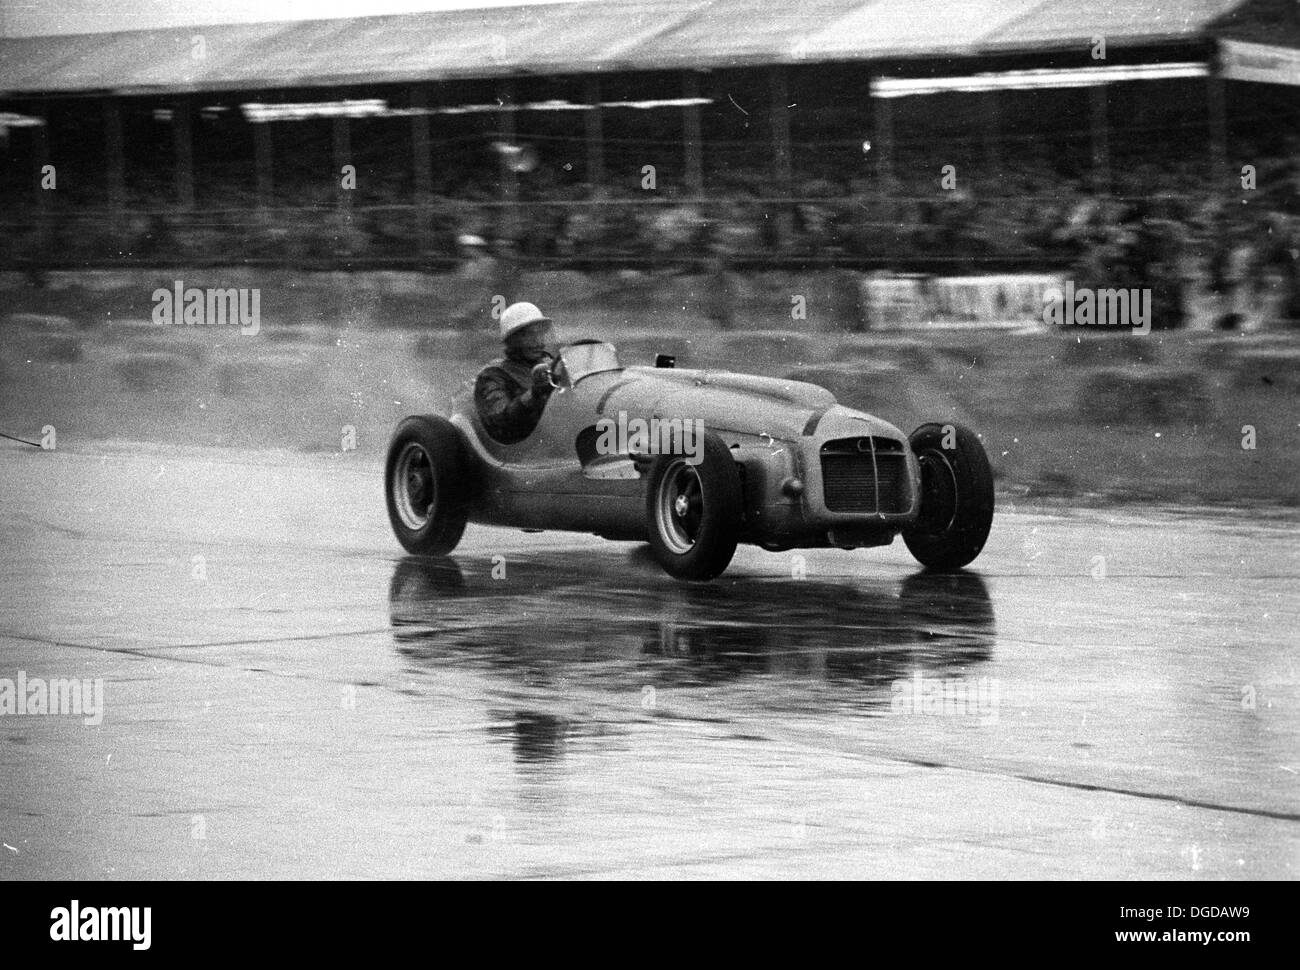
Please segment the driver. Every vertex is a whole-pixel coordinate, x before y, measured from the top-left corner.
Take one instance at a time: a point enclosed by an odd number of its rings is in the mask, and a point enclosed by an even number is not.
[[[533,431],[554,388],[552,381],[553,358],[546,348],[553,340],[552,322],[535,304],[518,302],[506,307],[500,318],[500,335],[505,347],[505,355],[484,368],[477,377],[474,394],[475,404],[482,423],[493,438],[505,444],[520,442]]]

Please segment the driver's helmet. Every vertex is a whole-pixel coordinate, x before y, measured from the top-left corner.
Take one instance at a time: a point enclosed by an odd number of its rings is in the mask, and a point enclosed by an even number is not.
[[[500,338],[504,341],[512,334],[532,324],[552,322],[551,318],[545,316],[536,305],[528,302],[517,302],[507,307],[502,313],[500,319]]]

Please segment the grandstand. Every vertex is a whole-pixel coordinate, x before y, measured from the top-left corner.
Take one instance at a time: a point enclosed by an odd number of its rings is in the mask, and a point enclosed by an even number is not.
[[[1080,207],[1103,199],[1115,217],[1158,196],[1209,239],[1226,211],[1246,200],[1250,216],[1295,212],[1300,30],[1297,5],[1286,0],[1120,0],[1103,8],[1086,0],[814,0],[790,6],[765,0],[610,0],[601,2],[85,35],[0,39],[0,119],[6,262],[24,265],[158,264],[229,261],[335,267],[452,265],[459,257],[455,239],[470,232],[535,265],[629,265],[724,258],[738,265],[831,265],[898,269],[1056,265],[1078,259],[1090,226],[1080,226]],[[1243,198],[1242,166],[1256,168],[1260,187]]]

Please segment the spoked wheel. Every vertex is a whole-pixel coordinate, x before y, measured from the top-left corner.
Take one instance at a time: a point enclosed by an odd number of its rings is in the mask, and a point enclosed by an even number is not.
[[[652,465],[647,488],[647,514],[651,546],[662,567],[676,578],[691,580],[709,580],[723,572],[734,554],[740,531],[742,497],[738,468],[724,442],[712,432],[704,436],[702,459],[694,465],[681,455],[662,455]]]
[[[932,423],[921,426],[909,438],[909,443],[918,460],[921,474],[921,495],[919,515],[916,521],[903,535],[907,547],[921,564],[932,570],[945,571],[959,569],[974,560],[982,549],[990,530],[994,507],[992,471],[983,447],[975,433],[962,426]]]
[[[467,463],[463,444],[457,430],[444,419],[432,416],[406,418],[399,426],[390,445],[386,465],[386,496],[390,522],[398,539],[408,552],[427,555],[445,555],[458,544],[467,522]]]

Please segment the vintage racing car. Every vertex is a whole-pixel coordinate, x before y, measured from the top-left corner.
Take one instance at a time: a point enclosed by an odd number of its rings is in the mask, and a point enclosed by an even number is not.
[[[956,570],[976,559],[989,533],[994,505],[992,470],[978,436],[960,425],[928,423],[907,436],[883,419],[838,405],[832,394],[813,384],[709,370],[678,369],[664,354],[651,366],[622,366],[612,344],[588,339],[561,347],[552,369],[553,391],[535,430],[521,442],[506,445],[487,434],[467,389],[454,400],[451,419],[431,415],[407,417],[399,424],[386,455],[385,488],[389,517],[399,542],[412,554],[444,555],[456,547],[468,521],[538,531],[580,531],[616,540],[648,541],[664,570],[682,580],[709,580],[724,572],[740,542],[775,551],[821,547],[856,548],[887,545],[900,533],[915,559],[932,570]]]

